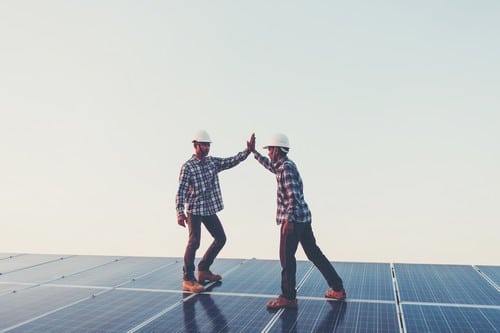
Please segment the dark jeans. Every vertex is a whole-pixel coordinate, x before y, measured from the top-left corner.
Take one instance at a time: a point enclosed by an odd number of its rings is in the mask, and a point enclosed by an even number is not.
[[[280,249],[280,260],[282,268],[282,279],[281,283],[282,295],[289,299],[296,299],[296,261],[295,254],[299,243],[300,243],[307,257],[319,270],[330,287],[337,291],[343,288],[343,282],[329,261],[325,256],[317,245],[310,223],[292,223],[294,228],[286,228],[284,223],[281,226]]]
[[[201,223],[203,223],[208,231],[214,239],[214,240],[197,266],[199,270],[209,270],[209,268],[213,263],[216,257],[226,242],[226,236],[223,228],[217,215],[203,216],[188,214],[187,218],[187,222],[189,230],[189,238],[184,257],[183,276],[184,280],[191,280],[195,279],[194,273],[195,267],[194,263],[196,252],[200,245],[201,233]]]

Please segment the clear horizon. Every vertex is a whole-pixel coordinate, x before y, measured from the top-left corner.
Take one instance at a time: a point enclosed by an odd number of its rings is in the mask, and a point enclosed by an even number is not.
[[[88,1],[83,3],[52,1],[7,1],[0,3],[0,216],[0,252],[183,257],[188,232],[176,224],[175,202],[180,166],[194,153],[190,138],[197,129],[206,129],[212,138],[211,156],[228,157],[244,149],[250,134],[255,132],[259,149],[274,131],[288,134],[291,144],[290,158],[296,162],[304,182],[305,197],[313,213],[313,227],[319,246],[331,261],[471,264],[499,265],[500,199],[500,89],[499,3],[490,0],[473,3],[449,1],[405,4],[395,1],[380,3],[309,2],[191,3]],[[225,207],[219,214],[229,240],[219,257],[277,259],[279,228],[275,225],[276,179],[250,156],[243,164],[219,174]],[[202,255],[212,238],[204,228],[198,256]],[[298,259],[307,259],[299,248]]]

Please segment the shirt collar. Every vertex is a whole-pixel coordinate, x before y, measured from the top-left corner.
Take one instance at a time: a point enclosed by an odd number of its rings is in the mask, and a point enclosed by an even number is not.
[[[207,157],[206,156],[204,160],[203,160],[199,159],[196,155],[197,154],[193,154],[191,158],[191,160],[195,162],[196,163],[200,164],[204,162],[205,159],[206,161]]]
[[[285,162],[286,160],[287,162],[288,158],[289,157],[285,156],[278,161],[274,163],[274,167],[277,169],[281,167]]]

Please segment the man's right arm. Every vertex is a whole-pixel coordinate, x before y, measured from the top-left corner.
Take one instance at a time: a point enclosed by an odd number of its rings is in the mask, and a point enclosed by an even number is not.
[[[183,226],[181,227],[185,227],[186,221],[186,217],[183,212],[182,214],[178,215],[177,217],[177,221],[178,225]]]
[[[183,166],[180,173],[179,180],[179,186],[176,197],[176,205],[177,221],[178,225],[185,227],[186,217],[184,213],[184,209],[185,199],[187,196],[189,188],[189,178],[188,171],[185,164]]]

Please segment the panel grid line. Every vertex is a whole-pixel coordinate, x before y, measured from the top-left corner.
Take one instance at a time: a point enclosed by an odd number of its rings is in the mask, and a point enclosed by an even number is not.
[[[403,313],[402,312],[402,308],[399,295],[399,288],[395,270],[394,265],[392,262],[390,265],[392,282],[394,287],[394,297],[396,305],[396,309],[399,321],[400,327],[400,333],[402,333],[406,332]]]
[[[489,277],[478,267],[476,265],[472,265],[472,266],[478,273],[482,277],[498,291],[500,292],[500,286],[499,286]]]
[[[401,305],[411,305],[432,306],[442,307],[463,308],[468,308],[487,309],[493,309],[500,310],[500,305],[485,305],[469,304],[451,303],[447,303],[425,302],[416,302],[404,301],[406,302],[401,302]]]
[[[51,260],[43,262],[28,266],[19,268],[9,271],[4,272],[0,272],[0,275],[4,276],[5,275],[16,272],[24,270],[35,267],[41,266],[46,264],[60,261],[71,257],[75,257],[75,255],[70,255],[72,256],[61,257]],[[15,257],[10,257],[6,259],[12,259]]]

